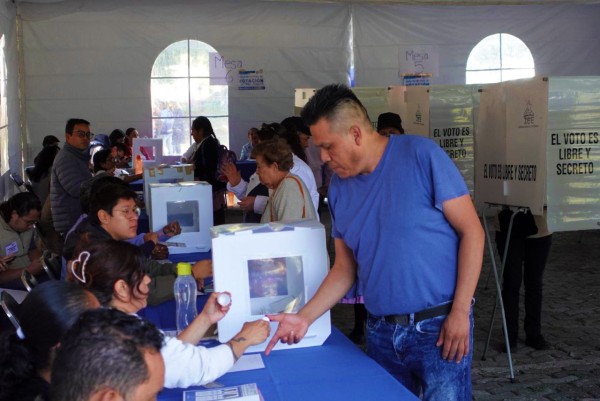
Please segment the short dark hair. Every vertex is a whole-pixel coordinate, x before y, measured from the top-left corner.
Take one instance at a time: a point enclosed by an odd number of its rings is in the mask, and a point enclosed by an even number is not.
[[[51,146],[58,144],[60,141],[56,136],[52,135],[48,135],[43,138],[42,147]]]
[[[121,179],[117,177],[106,175],[100,175],[93,177],[81,184],[80,191],[80,203],[83,213],[89,214],[90,206],[90,200],[93,194],[101,190],[106,186],[111,185],[119,185],[124,187],[129,188],[127,183]]]
[[[200,117],[195,118],[192,123],[192,129],[196,131],[198,131],[203,130],[203,134],[205,137],[209,135],[214,137],[216,138],[212,125],[210,121],[207,117],[203,116],[198,116]]]
[[[135,127],[129,127],[131,128],[127,128],[125,132],[126,137],[129,137],[132,132],[138,129],[134,128]]]
[[[114,129],[109,136],[110,143],[113,147],[118,140],[125,138],[126,135],[125,134],[121,129]]]
[[[99,224],[98,215],[99,210],[103,210],[112,215],[112,210],[121,199],[127,200],[132,199],[137,199],[137,193],[125,186],[119,185],[108,185],[99,190],[94,190],[90,197],[90,212],[88,217],[92,223]]]
[[[301,117],[297,116],[290,116],[281,121],[281,125],[283,125],[288,131],[292,132],[303,133],[310,136],[311,134],[310,130]]]
[[[266,163],[270,165],[276,162],[280,171],[290,171],[293,166],[293,160],[291,148],[285,140],[280,138],[276,138],[268,141],[262,141],[253,148],[252,153],[252,157],[256,159],[257,155],[263,157]]]
[[[132,291],[132,296],[135,297],[132,290],[136,288],[142,293],[140,287],[146,274],[145,270],[146,258],[141,248],[124,241],[108,240],[87,245],[87,240],[82,238],[74,257],[79,256],[83,250],[89,253],[89,257],[83,256],[72,262],[72,268],[76,275],[82,279],[77,280],[78,284],[92,292],[103,306],[109,306],[112,300],[115,283],[120,280],[124,280]]]
[[[107,388],[113,389],[126,398],[142,383],[148,380],[150,375],[144,356],[145,352],[160,352],[164,337],[154,324],[148,321],[115,309],[104,308],[90,311],[83,314],[63,338],[54,363],[51,380],[50,400],[88,401],[94,393]]]
[[[309,126],[316,124],[322,117],[328,120],[332,120],[340,109],[345,106],[351,106],[359,109],[370,125],[370,120],[366,109],[350,88],[342,84],[331,84],[319,89],[309,100],[302,110],[301,115],[305,123]]]
[[[28,173],[29,179],[35,182],[38,182],[44,177],[49,175],[55,158],[59,151],[60,150],[58,146],[45,146],[38,154],[34,160],[34,166],[32,170]]]
[[[101,163],[107,162],[106,161],[110,158],[112,158],[112,150],[110,149],[102,149],[94,153],[93,157],[94,173],[98,172],[98,171],[102,170]]]
[[[15,333],[5,332],[0,336],[0,399],[15,399],[9,396],[14,390],[24,385],[41,370],[47,370],[52,364],[54,354],[53,350],[64,334],[84,311],[91,308],[89,292],[74,284],[57,280],[52,280],[40,284],[34,287],[20,305],[16,314],[20,324],[24,339],[20,339]]]
[[[265,141],[271,140],[278,136],[278,132],[276,128],[271,124],[269,124],[263,123],[257,133],[260,142]]]
[[[66,125],[65,132],[66,133],[72,134],[73,132],[74,126],[79,124],[90,125],[90,122],[84,119],[76,118],[72,118],[67,121]]]
[[[16,211],[18,216],[22,217],[30,213],[31,210],[36,210],[41,212],[42,207],[40,199],[35,194],[28,192],[21,192],[14,195],[6,201],[0,204],[0,213],[3,219],[8,223],[13,211]]]

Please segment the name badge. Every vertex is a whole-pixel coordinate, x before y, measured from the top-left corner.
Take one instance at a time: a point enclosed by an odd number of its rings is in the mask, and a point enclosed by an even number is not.
[[[10,256],[11,254],[19,252],[18,251],[18,246],[16,240],[5,247],[5,252],[6,256]]]

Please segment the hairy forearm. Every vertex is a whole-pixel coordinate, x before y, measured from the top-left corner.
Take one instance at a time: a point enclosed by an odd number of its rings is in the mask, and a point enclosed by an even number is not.
[[[453,305],[453,310],[460,311],[464,313],[468,313],[470,309],[471,301],[473,297],[481,271],[484,245],[484,236],[483,231],[480,226],[465,233],[460,239],[460,243],[458,255],[458,270],[457,281]]]
[[[324,313],[335,305],[349,290],[352,286],[355,280],[355,274],[354,270],[343,268],[335,265],[326,277],[313,298],[299,311],[299,315],[306,317],[311,324]]]

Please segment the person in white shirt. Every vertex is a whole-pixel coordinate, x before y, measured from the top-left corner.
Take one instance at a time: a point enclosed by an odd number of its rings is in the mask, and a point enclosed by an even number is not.
[[[220,293],[214,292],[209,297],[202,311],[194,321],[176,337],[166,336],[161,352],[165,362],[165,388],[183,388],[202,385],[213,381],[227,372],[248,347],[265,342],[270,332],[269,323],[261,319],[244,324],[241,331],[225,344],[210,348],[195,345],[203,338],[209,327],[223,318],[230,309],[230,305],[222,306],[218,304],[217,299]],[[140,248],[125,242],[109,240],[95,243],[81,251],[71,265],[74,278],[78,280],[83,287],[91,291],[103,306],[109,306],[134,315],[147,305],[150,277],[144,273],[144,255]]]
[[[259,141],[258,134],[258,128],[253,127],[248,130],[247,134],[249,142],[244,145],[243,146],[241,151],[239,161],[249,160],[253,157],[251,157],[253,147],[257,145]]]

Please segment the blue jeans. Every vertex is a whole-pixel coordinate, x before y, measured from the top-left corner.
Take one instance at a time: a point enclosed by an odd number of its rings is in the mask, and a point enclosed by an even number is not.
[[[470,345],[469,354],[462,359],[460,363],[444,360],[441,355],[443,347],[436,347],[441,327],[447,316],[441,316],[425,320],[412,325],[405,326],[387,323],[381,318],[369,316],[367,320],[367,354],[382,366],[408,389],[418,397],[422,391],[424,400],[450,400],[454,401],[463,400],[471,400],[472,387],[471,378],[471,367],[473,348],[473,315],[471,309],[470,318]]]

